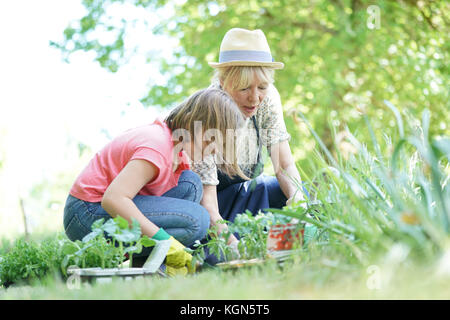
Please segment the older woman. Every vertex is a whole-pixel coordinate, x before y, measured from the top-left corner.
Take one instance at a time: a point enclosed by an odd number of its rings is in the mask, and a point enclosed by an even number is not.
[[[233,221],[236,215],[249,210],[254,214],[268,208],[280,208],[289,203],[304,199],[303,192],[298,190],[297,184],[301,181],[299,173],[294,162],[288,141],[290,137],[285,126],[279,93],[273,84],[274,80],[274,70],[284,68],[284,63],[274,62],[264,33],[260,30],[253,31],[237,28],[233,28],[226,33],[221,44],[218,63],[210,62],[210,66],[216,69],[211,87],[223,89],[230,94],[246,119],[245,128],[240,130],[236,136],[239,166],[251,181],[236,177],[231,179],[222,173],[215,157],[211,156],[193,164],[193,170],[200,176],[204,189],[204,194],[201,203],[209,212],[211,226],[217,225],[220,233],[227,226],[216,222],[223,219]],[[271,158],[276,177],[261,175],[263,167],[262,146],[266,147]],[[237,239],[232,235],[228,244],[236,244]]]

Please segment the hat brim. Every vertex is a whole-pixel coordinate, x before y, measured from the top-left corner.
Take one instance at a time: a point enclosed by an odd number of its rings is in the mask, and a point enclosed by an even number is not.
[[[220,63],[214,62],[208,62],[209,65],[214,68],[224,67],[233,66],[260,66],[275,69],[280,69],[284,68],[284,64],[281,62],[265,62],[245,61],[231,61],[227,62]]]

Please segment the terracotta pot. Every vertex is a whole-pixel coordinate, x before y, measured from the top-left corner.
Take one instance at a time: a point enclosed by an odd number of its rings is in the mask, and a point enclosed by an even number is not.
[[[267,241],[267,250],[270,251],[291,250],[295,244],[302,244],[304,235],[304,228],[300,229],[298,224],[287,223],[289,224],[279,224],[271,226],[268,236]]]

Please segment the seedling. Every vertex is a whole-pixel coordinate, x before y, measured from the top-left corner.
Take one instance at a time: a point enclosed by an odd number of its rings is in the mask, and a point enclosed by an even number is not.
[[[141,236],[140,224],[133,218],[131,229],[127,220],[119,216],[113,219],[108,219],[105,223],[103,218],[96,221],[92,224],[92,232],[85,236],[82,241],[70,242],[66,242],[63,248],[65,255],[62,265],[63,274],[69,265],[75,265],[84,268],[88,266],[101,266],[101,268],[113,268],[118,266],[122,266],[127,254],[130,260],[130,264],[132,264],[133,254],[141,252],[143,247],[150,247],[155,245],[156,241],[150,239],[146,236]]]
[[[269,212],[265,213],[261,212],[254,216],[248,209],[245,213],[237,215],[235,220],[231,223],[224,220],[219,223],[228,223],[228,231],[224,231],[219,237],[216,226],[208,231],[212,235],[209,241],[203,244],[198,241],[194,244],[195,250],[192,251],[194,264],[198,261],[203,264],[205,257],[205,253],[204,249],[208,248],[210,253],[215,255],[220,261],[229,261],[237,259],[264,259],[266,256],[266,246],[267,236],[271,225],[278,223],[286,224],[291,218]],[[237,235],[240,240],[236,250],[228,245],[228,240],[232,233]]]

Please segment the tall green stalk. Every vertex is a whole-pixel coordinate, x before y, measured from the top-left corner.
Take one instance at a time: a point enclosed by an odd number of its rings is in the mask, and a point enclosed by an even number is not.
[[[315,177],[306,177],[315,196],[315,200],[320,200],[321,210],[311,213],[315,218],[305,218],[305,211],[290,208],[276,211],[292,217],[297,217],[314,224],[319,228],[328,232],[330,243],[342,243],[362,262],[364,254],[369,256],[379,251],[386,251],[396,242],[402,242],[419,254],[430,256],[444,249],[449,239],[449,203],[447,198],[449,193],[442,181],[449,181],[449,175],[444,173],[441,161],[450,161],[450,139],[445,139],[439,144],[435,138],[429,136],[430,112],[425,110],[422,117],[421,127],[405,127],[401,115],[395,107],[386,100],[385,103],[394,114],[398,128],[399,138],[395,144],[392,137],[385,136],[386,146],[380,144],[367,116],[363,115],[375,155],[370,152],[368,147],[360,142],[348,131],[348,139],[357,150],[356,154],[351,154],[346,161],[337,150],[338,162],[311,126],[304,115],[300,113],[301,117],[318,143],[321,153],[316,152],[316,162],[311,166],[316,168],[317,173]],[[327,168],[331,165],[337,173],[333,173]]]

